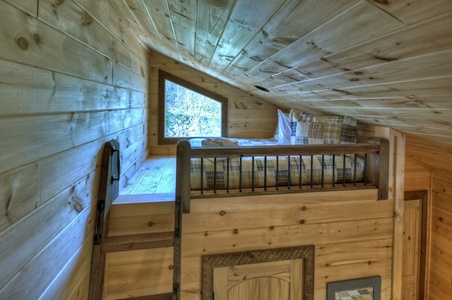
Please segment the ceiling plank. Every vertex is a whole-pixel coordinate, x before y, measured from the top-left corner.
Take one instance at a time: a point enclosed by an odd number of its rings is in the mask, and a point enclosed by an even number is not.
[[[170,53],[166,47],[148,11],[142,0],[125,0],[131,14],[135,20],[129,19],[130,22],[134,22],[138,25],[135,26],[136,29],[138,27],[142,29],[141,32],[147,37],[146,41],[160,41],[151,45],[158,51],[167,55],[170,55]]]
[[[314,101],[303,100],[304,105],[315,107],[319,105],[326,109],[345,108],[352,108],[383,109],[420,109],[443,110],[452,110],[452,100],[451,102],[452,95],[447,96],[425,97],[409,97],[379,98],[367,99],[345,100],[331,100],[317,99]]]
[[[270,76],[318,59],[322,57],[347,48],[384,34],[398,29],[404,26],[404,24],[380,10],[366,1],[364,1],[346,10],[315,30],[306,35],[263,62],[244,74],[252,78],[261,78],[263,73]],[[378,22],[379,26],[375,26]]]
[[[342,73],[315,79],[311,79],[293,84],[291,85],[299,86],[304,89],[316,92],[328,89],[339,89],[347,91],[349,88],[358,87],[362,87],[368,85],[378,85],[406,81],[411,81],[432,78],[436,78],[452,76],[452,49],[447,51],[439,52],[428,55],[402,60],[395,61],[384,64]]]
[[[263,27],[258,33],[225,70],[224,72],[232,76],[237,76],[242,74],[289,45],[307,34],[331,19],[337,14],[347,9],[358,2],[360,0],[343,0],[339,1],[321,0],[306,0],[304,1],[287,1]]]
[[[405,24],[409,25],[423,21],[448,12],[452,12],[452,8],[450,4],[450,0],[437,0],[433,1],[417,0],[393,1],[369,0],[369,2],[377,6],[391,15],[402,21]]]
[[[196,26],[196,36],[195,59],[202,68],[207,67],[210,62],[210,59],[213,55],[217,46],[232,9],[235,0],[212,0],[210,1],[199,1],[198,6],[198,14]]]
[[[448,49],[452,49],[452,36],[450,33],[452,26],[452,14],[450,13],[440,17],[393,32],[348,49],[323,57],[316,61],[301,66],[295,69],[300,73],[307,74],[311,77],[320,77],[344,71],[357,69],[386,63],[391,61],[414,57]],[[283,73],[276,76],[285,75]]]
[[[173,24],[170,18],[171,15],[169,9],[168,4],[166,0],[143,0],[146,7],[158,31],[161,38],[162,43],[164,44],[171,56],[179,60],[181,60],[179,49],[176,38],[174,32]]]
[[[279,8],[286,0],[261,1],[259,0],[235,0],[237,1],[233,9],[231,16],[221,37],[214,54],[211,59],[209,67],[210,71],[217,74],[221,73],[224,68],[233,60],[262,27],[268,20]]]
[[[174,32],[176,37],[176,41],[178,45],[180,55],[184,62],[189,65],[193,65],[194,60],[195,38],[195,21],[188,18],[175,12],[171,12],[171,19],[173,24]]]
[[[170,10],[175,13],[193,21],[196,20],[197,8],[197,0],[168,0],[168,5]]]
[[[195,28],[197,9],[197,0],[168,0],[168,4],[171,15],[176,41],[179,46],[179,51],[182,58],[187,65],[197,66],[194,62],[195,50]]]

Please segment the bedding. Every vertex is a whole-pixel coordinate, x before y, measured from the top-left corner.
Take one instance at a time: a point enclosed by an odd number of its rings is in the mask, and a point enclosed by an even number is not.
[[[357,121],[351,117],[333,115],[321,116],[309,115],[297,109],[291,109],[289,116],[290,129],[291,133],[291,145],[300,144],[348,144],[356,143],[357,137],[356,133]]]
[[[363,180],[363,174],[365,170],[365,163],[362,158],[354,155],[323,155],[311,156],[307,155],[302,157],[296,156],[244,157],[214,158],[202,159],[191,158],[191,189],[201,189],[201,180],[203,189],[225,189],[269,187],[328,184],[348,182],[359,182]],[[278,110],[278,123],[273,139],[232,139],[220,137],[216,138],[195,138],[190,140],[191,147],[235,147],[308,144],[337,144],[356,143],[356,120],[343,116],[317,116],[307,114],[297,109],[291,109],[289,114]]]
[[[322,176],[324,185],[331,184],[335,183],[363,181],[364,160],[356,155],[356,169],[355,167],[355,155],[345,155],[345,169],[344,167],[344,155],[323,155],[323,175],[322,171],[322,155],[311,156],[307,155],[302,157],[296,156],[270,156],[266,159],[262,156],[254,158],[254,163],[252,157],[237,157],[211,159],[204,159],[192,158],[190,165],[192,189],[201,189],[201,177],[203,189],[226,189],[270,187],[281,186],[318,185],[322,184]],[[278,141],[274,139],[234,139],[238,146],[260,146],[277,145]],[[200,139],[190,140],[191,146],[207,145]],[[240,176],[240,168],[242,171]]]
[[[291,129],[290,124],[289,113],[285,113],[278,109],[278,121],[276,129],[274,138],[280,146],[281,145],[290,145],[291,143]]]

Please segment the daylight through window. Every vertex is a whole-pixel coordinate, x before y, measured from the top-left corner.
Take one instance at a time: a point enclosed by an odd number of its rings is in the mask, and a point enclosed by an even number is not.
[[[159,144],[171,144],[176,143],[180,138],[189,137],[217,137],[226,135],[227,103],[227,99],[225,98],[165,72],[159,71]]]
[[[221,103],[170,81],[166,79],[165,86],[165,137],[193,137],[206,136],[217,137],[221,136],[221,120],[222,114]]]

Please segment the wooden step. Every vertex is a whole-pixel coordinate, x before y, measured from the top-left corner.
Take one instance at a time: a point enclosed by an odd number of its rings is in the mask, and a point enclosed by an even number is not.
[[[118,300],[172,300],[172,293],[165,293],[167,294],[152,295],[144,296],[129,298],[124,298]]]
[[[174,232],[170,231],[169,232],[155,233],[136,234],[132,235],[114,236],[108,236],[104,241],[102,245],[102,252],[107,253],[125,251],[144,249],[158,248],[167,247],[172,247],[174,243]]]

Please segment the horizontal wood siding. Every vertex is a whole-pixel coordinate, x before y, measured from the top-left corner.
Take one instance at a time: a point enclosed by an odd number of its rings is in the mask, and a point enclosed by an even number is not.
[[[105,299],[119,299],[167,293],[171,293],[173,276],[172,270],[173,258],[173,246],[160,248],[118,252],[107,254],[107,259],[105,271],[105,281],[103,295]],[[120,195],[116,204],[112,205],[109,226],[109,236],[119,236],[149,233],[169,232],[174,230],[174,202],[154,202],[155,198],[151,195]]]
[[[122,169],[131,173],[138,168],[147,155],[149,52],[138,41],[129,29],[117,30],[121,16],[109,1],[95,1],[104,9],[97,11],[98,6],[90,6],[84,1],[0,1],[0,135],[3,139],[0,148],[0,299],[87,299],[95,213],[102,147],[109,139],[119,139],[122,152]]]
[[[448,299],[452,298],[452,267],[451,263],[452,259],[452,237],[449,232],[452,232],[452,164],[450,163],[452,158],[452,145],[446,141],[429,139],[427,141],[414,136],[407,137],[407,148],[406,152],[408,165],[405,184],[407,190],[420,190],[424,189],[430,191],[429,216],[429,230],[430,238],[429,242],[427,285],[426,289],[427,291],[428,299]]]
[[[201,256],[205,255],[315,244],[315,299],[325,299],[327,282],[376,275],[382,276],[382,299],[390,299],[393,290],[394,246],[394,234],[396,226],[394,220],[394,206],[403,185],[403,137],[386,128],[362,128],[365,136],[374,135],[385,137],[391,140],[391,153],[398,153],[391,157],[391,166],[401,166],[400,171],[390,167],[389,200],[377,201],[377,189],[368,190],[260,196],[192,199],[191,213],[182,215],[182,299],[199,299],[201,286]],[[105,282],[105,298],[110,299],[144,296],[154,293],[170,293],[172,289],[172,247],[149,250],[130,251],[108,255]],[[170,231],[174,221],[174,202],[154,202],[159,195],[137,195],[121,195],[117,204],[112,207],[109,234],[116,235],[152,233]],[[400,143],[397,150],[393,143],[397,138]]]
[[[324,299],[326,292],[326,282],[376,275],[381,275],[383,280],[383,294],[389,298],[391,292],[393,245],[393,198],[385,201],[376,201],[377,190],[352,191],[248,197],[192,200],[192,213],[183,215],[182,299],[199,299],[202,255],[235,252],[259,249],[268,249],[312,244],[316,245],[315,295],[317,299]],[[108,254],[106,269],[104,295],[106,299],[114,299],[171,292],[172,284],[172,247],[155,249],[132,251]],[[109,234],[116,235],[162,232],[172,229],[174,203],[170,202],[155,203],[119,204],[112,207]]]
[[[202,73],[188,66],[155,52],[151,56],[151,76],[150,111],[150,125],[149,132],[150,150],[152,155],[167,154],[175,154],[175,146],[167,145],[158,145],[157,133],[158,125],[162,120],[158,120],[158,73],[159,69],[220,95],[228,99],[228,120],[227,129],[228,137],[243,138],[269,138],[274,136],[277,122],[277,107],[261,99],[244,92],[234,87],[215,78]]]
[[[375,189],[361,191],[313,193],[309,194],[293,194],[281,196],[261,196],[226,199],[202,199],[192,200],[192,213],[183,215],[182,260],[182,299],[199,299],[202,255],[225,253],[315,244],[315,299],[325,299],[327,282],[377,275],[382,276],[383,298],[388,300],[391,294],[394,220],[393,215],[394,199],[383,201],[376,201],[377,193]]]
[[[433,176],[433,187],[432,191],[433,197],[432,201],[431,224],[431,241],[429,291],[429,295],[430,299],[452,299],[452,238],[451,234],[452,230],[452,174],[441,171],[434,171]]]
[[[415,160],[409,157],[407,157],[405,161],[405,180],[404,185],[405,191],[418,191],[422,190],[431,191],[431,171],[425,166],[421,164]]]

